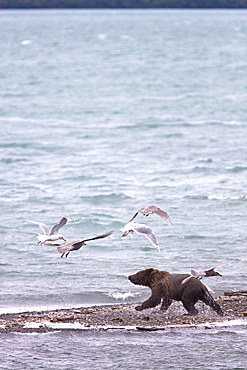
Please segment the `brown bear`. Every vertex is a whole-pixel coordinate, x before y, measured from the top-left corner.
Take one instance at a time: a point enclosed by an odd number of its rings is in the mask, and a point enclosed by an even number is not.
[[[167,310],[173,300],[182,301],[184,307],[187,311],[189,315],[197,315],[198,311],[194,306],[197,301],[200,300],[217,312],[217,314],[222,316],[223,314],[221,307],[214,299],[204,284],[199,279],[192,277],[186,283],[182,283],[185,278],[191,276],[188,274],[171,274],[166,271],[162,271],[153,268],[149,268],[138,272],[128,277],[128,278],[133,284],[146,286],[150,288],[152,293],[149,299],[144,302],[139,306],[135,307],[136,310],[141,311],[141,310],[157,306],[162,301],[161,310]]]

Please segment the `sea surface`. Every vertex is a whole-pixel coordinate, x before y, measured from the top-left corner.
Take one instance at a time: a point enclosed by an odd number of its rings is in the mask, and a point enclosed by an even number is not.
[[[241,199],[247,191],[247,47],[246,10],[8,10],[0,12],[0,173],[1,198],[0,313],[121,303],[139,303],[149,296],[148,288],[132,285],[128,280],[128,275],[149,267],[180,273],[206,269],[222,263],[216,270],[223,275],[205,280],[217,297],[228,291],[247,290],[247,235],[246,228],[247,198]],[[12,333],[0,336],[1,369],[158,369],[247,370],[247,335],[246,324],[206,329],[170,329],[160,332],[111,331],[103,332],[61,332],[29,335]],[[43,231],[26,220],[41,221],[52,227],[64,216],[69,219],[61,231],[68,241],[89,238],[114,229],[112,237],[89,242],[80,250],[71,252],[68,258],[61,258],[56,248],[37,244],[37,233]],[[137,216],[136,221],[153,227],[160,245],[160,252],[142,235],[122,237],[121,229],[139,208],[155,204],[168,213],[173,223],[176,233],[157,215]]]

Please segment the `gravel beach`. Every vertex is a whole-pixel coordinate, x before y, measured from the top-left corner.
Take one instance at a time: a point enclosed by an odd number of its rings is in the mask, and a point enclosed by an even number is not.
[[[159,306],[139,312],[134,309],[137,304],[124,304],[99,306],[41,311],[3,314],[0,315],[0,333],[17,332],[21,333],[40,332],[46,332],[60,330],[107,330],[114,329],[145,330],[164,330],[167,328],[202,326],[209,327],[216,323],[222,323],[241,319],[247,322],[247,292],[226,293],[215,300],[221,305],[224,315],[223,317],[217,315],[214,311],[204,304],[199,302],[196,305],[200,313],[196,316],[187,316],[185,310],[180,302],[173,302],[169,309],[165,312],[160,311]]]

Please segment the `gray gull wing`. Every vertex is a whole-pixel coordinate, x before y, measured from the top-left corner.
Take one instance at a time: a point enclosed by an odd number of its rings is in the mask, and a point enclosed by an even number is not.
[[[166,221],[170,227],[173,231],[175,234],[175,230],[171,220],[168,214],[168,213],[153,205],[152,206],[144,207],[138,210],[129,222],[133,221],[136,217],[137,217],[138,213],[142,213],[145,216],[147,216],[154,213],[156,214]]]
[[[151,206],[145,207],[140,209],[138,212],[142,213],[143,215],[147,216],[154,213],[156,214],[166,221],[172,230],[175,232],[175,230],[171,220],[168,214],[168,213],[153,205]]]
[[[67,219],[66,217],[62,217],[59,222],[59,223],[55,225],[50,229],[49,234],[49,235],[53,235],[58,233],[59,229],[67,223]]]

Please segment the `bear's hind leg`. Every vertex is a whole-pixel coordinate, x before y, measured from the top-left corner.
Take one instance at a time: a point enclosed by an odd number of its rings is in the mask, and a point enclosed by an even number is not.
[[[201,300],[207,305],[209,305],[213,310],[217,312],[218,315],[223,316],[223,312],[219,304],[215,302],[215,300],[206,292],[202,291],[202,293],[200,299]]]
[[[184,308],[187,310],[188,314],[186,315],[194,316],[198,314],[198,311],[194,305],[194,303],[197,303],[195,302],[194,302],[188,299],[183,299],[182,301]]]

